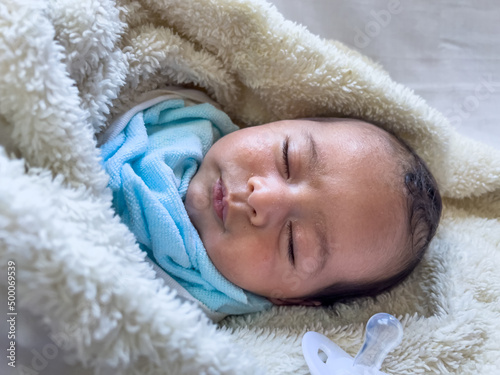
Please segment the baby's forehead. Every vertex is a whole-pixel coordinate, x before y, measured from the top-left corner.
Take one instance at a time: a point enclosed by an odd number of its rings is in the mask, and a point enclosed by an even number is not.
[[[315,123],[320,126],[331,126],[336,127],[342,126],[376,132],[382,134],[388,134],[384,129],[376,125],[366,121],[360,119],[352,118],[344,118],[332,117],[322,118],[319,117],[315,118],[307,118],[292,120],[303,126],[310,126],[311,122]]]
[[[326,117],[313,117],[309,118],[303,118],[286,120],[282,120],[275,123],[280,125],[294,127],[298,129],[304,128],[308,128],[318,126],[327,128],[332,127],[346,127],[376,132],[384,133],[388,134],[384,129],[378,126],[360,119],[350,118]]]
[[[286,120],[283,125],[288,126],[290,131],[302,132],[307,131],[315,132],[319,130],[323,133],[330,133],[338,137],[347,137],[357,139],[362,142],[379,143],[385,146],[388,151],[391,145],[392,135],[381,127],[359,119],[349,118],[337,118],[333,117],[323,118],[317,118],[305,118],[290,120]]]
[[[262,131],[277,135],[281,135],[286,138],[290,136],[297,135],[299,139],[305,139],[312,138],[323,144],[330,143],[337,146],[344,145],[346,149],[352,146],[352,151],[357,155],[357,159],[362,159],[364,154],[368,153],[372,157],[378,156],[383,157],[390,157],[392,160],[394,145],[393,136],[381,127],[359,119],[350,118],[322,117],[315,118],[286,119],[261,125],[253,128],[258,131],[252,134],[262,136]],[[245,129],[252,133],[252,127]]]

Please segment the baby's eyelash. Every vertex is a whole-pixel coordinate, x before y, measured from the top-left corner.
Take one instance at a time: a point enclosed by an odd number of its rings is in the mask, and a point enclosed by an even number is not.
[[[288,224],[288,253],[289,259],[291,264],[295,267],[295,259],[293,242],[293,238],[292,225],[291,220]]]
[[[283,143],[282,149],[283,159],[284,169],[285,167],[285,173],[288,179],[290,177],[289,170],[288,150],[289,144],[289,137],[286,137]]]

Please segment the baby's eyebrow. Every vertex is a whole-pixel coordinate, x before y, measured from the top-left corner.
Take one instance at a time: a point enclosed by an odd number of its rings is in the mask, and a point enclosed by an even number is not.
[[[324,169],[321,159],[318,153],[318,147],[313,135],[307,130],[305,130],[303,135],[306,140],[306,146],[308,151],[307,156],[308,175],[312,186],[317,186],[318,181],[320,175]]]
[[[319,160],[317,150],[317,146],[313,136],[312,135],[309,131],[306,131],[305,134],[308,144],[310,156],[309,161],[309,171],[310,171],[314,174],[318,172],[319,166]]]
[[[315,229],[316,235],[319,240],[319,255],[316,264],[318,265],[312,270],[312,274],[315,276],[320,273],[325,266],[329,253],[329,248],[323,218],[321,220],[315,223]]]
[[[310,271],[311,275],[315,276],[320,273],[325,266],[329,253],[329,249],[324,222],[324,216],[318,211],[318,217],[315,218],[314,229],[316,237],[319,241],[319,253],[316,259],[314,268]],[[311,180],[311,184],[315,185],[322,170],[322,167],[318,153],[318,147],[313,135],[308,130],[304,130],[303,134],[305,139],[306,139],[308,152],[308,175]]]

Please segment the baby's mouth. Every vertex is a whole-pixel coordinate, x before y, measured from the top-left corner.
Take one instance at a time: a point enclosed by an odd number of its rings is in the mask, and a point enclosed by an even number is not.
[[[216,214],[224,225],[227,212],[227,203],[225,199],[226,194],[226,190],[223,182],[220,177],[216,182],[213,187],[213,204],[214,210]]]

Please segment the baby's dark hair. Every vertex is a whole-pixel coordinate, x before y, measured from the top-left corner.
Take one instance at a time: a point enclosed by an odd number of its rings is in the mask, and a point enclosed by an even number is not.
[[[318,301],[323,305],[330,305],[337,302],[343,302],[353,298],[374,296],[391,289],[406,279],[420,262],[436,232],[442,211],[442,202],[436,181],[426,164],[410,146],[392,131],[382,130],[388,133],[389,142],[391,146],[389,148],[396,161],[398,167],[396,171],[396,185],[405,197],[407,216],[408,238],[401,251],[411,256],[407,256],[401,270],[392,276],[370,283],[337,283],[315,293],[302,298],[303,302]],[[313,120],[324,122],[328,119],[318,119]]]

